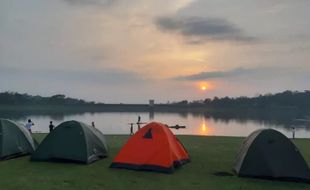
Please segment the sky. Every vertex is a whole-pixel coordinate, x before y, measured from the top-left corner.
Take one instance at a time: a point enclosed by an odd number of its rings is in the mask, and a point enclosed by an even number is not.
[[[196,100],[217,97],[255,96],[259,94],[273,93],[289,90],[309,90],[310,78],[310,0],[254,0],[250,1],[238,0],[98,0],[55,0],[51,1],[31,0],[0,0],[0,91],[9,91],[46,96],[57,94],[64,94],[70,97],[80,98],[91,101],[110,103],[147,103],[149,99],[154,99],[156,103],[162,103],[185,100]]]

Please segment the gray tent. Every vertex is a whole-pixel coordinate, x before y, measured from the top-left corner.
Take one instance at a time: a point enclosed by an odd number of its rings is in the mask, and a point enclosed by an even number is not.
[[[31,158],[32,161],[73,161],[85,163],[87,164],[107,156],[107,147],[105,141],[104,135],[100,131],[93,127],[77,121],[68,121],[60,124],[46,137],[33,154]]]
[[[34,140],[29,132],[25,127],[20,124],[19,124],[7,119],[0,119],[0,160],[2,160],[20,156],[29,154],[33,153],[36,147],[36,144]]]
[[[262,129],[254,132],[247,137],[243,143],[239,152],[237,155],[235,164],[234,169],[238,176],[258,177],[267,178],[278,178],[282,179],[303,180],[310,180],[310,171],[304,159],[295,145],[285,136],[281,133],[275,130],[271,129]]]

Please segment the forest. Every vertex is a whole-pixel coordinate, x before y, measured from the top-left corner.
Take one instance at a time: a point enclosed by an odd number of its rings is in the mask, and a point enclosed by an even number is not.
[[[297,91],[285,91],[280,93],[259,95],[254,97],[248,97],[244,96],[238,97],[221,97],[207,98],[202,100],[198,100],[192,101],[184,100],[176,102],[167,103],[155,104],[155,106],[162,107],[172,107],[193,108],[197,107],[202,108],[221,108],[225,109],[234,108],[254,108],[258,109],[273,108],[294,109],[298,109],[307,110],[310,108],[310,91],[305,91],[301,92]],[[25,93],[23,94],[15,92],[2,92],[0,95],[0,105],[12,106],[33,105],[57,105],[68,106],[72,105],[83,106],[111,106],[115,105],[130,106],[147,106],[147,104],[111,104],[97,103],[93,101],[87,101],[80,99],[71,98],[61,94],[54,95],[49,97],[43,97],[38,95],[34,96]]]
[[[248,97],[244,96],[238,97],[232,98],[234,97],[224,97],[220,98],[215,96],[213,99],[207,98],[203,100],[198,100],[189,102],[189,101],[185,100],[178,102],[174,102],[170,104],[177,105],[184,105],[190,107],[200,107],[202,106],[212,108],[255,108],[259,109],[268,108],[274,108],[297,109],[310,109],[310,91],[305,91],[301,92],[297,91],[284,91],[284,92],[272,94],[259,95],[255,97]]]

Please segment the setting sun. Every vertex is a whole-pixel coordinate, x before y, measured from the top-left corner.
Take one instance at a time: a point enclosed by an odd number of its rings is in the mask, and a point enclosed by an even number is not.
[[[200,88],[199,89],[203,91],[210,90],[212,86],[211,86],[210,82],[200,82],[196,85]]]

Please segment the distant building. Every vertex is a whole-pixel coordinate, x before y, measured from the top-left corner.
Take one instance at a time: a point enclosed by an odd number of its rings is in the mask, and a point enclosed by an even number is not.
[[[154,106],[155,100],[151,99],[149,101],[149,106],[152,107]]]

